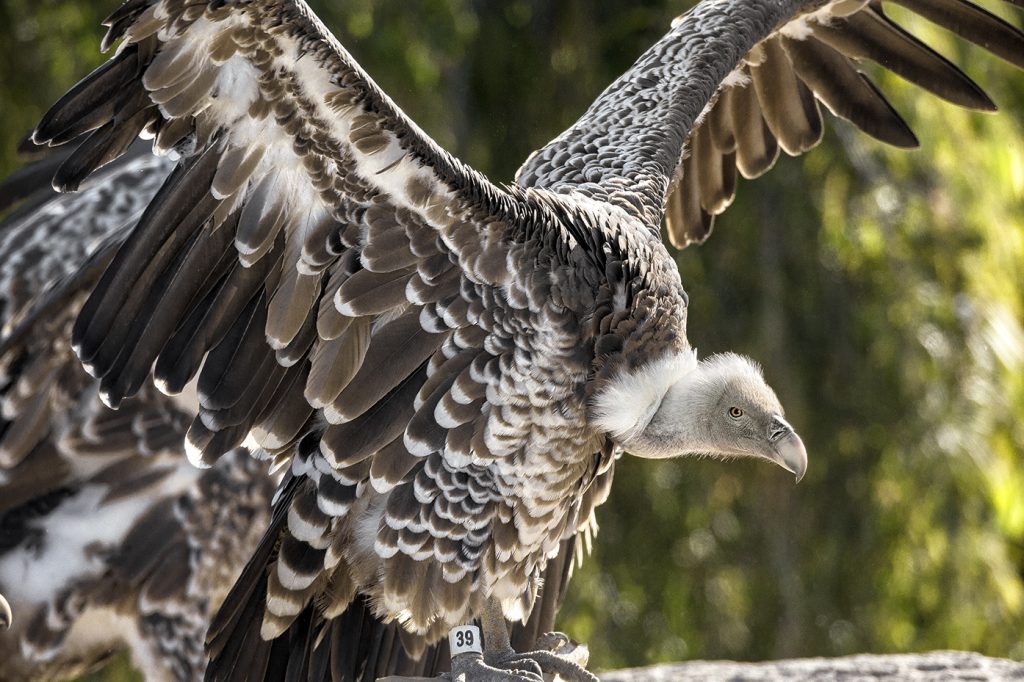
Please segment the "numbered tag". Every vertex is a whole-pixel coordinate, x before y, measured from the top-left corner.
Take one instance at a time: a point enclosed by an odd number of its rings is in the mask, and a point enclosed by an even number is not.
[[[480,630],[477,626],[471,625],[464,625],[453,628],[449,633],[449,642],[452,657],[465,653],[482,653]]]

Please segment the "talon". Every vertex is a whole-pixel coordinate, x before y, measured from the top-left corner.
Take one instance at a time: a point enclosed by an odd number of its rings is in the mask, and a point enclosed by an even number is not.
[[[555,652],[573,643],[571,639],[564,633],[558,632],[550,632],[541,634],[537,639],[536,646],[539,650],[545,650]]]
[[[519,657],[528,659],[539,665],[542,672],[559,677],[567,682],[599,682],[598,678],[587,670],[580,664],[562,655],[547,651],[535,651],[516,655]]]
[[[536,643],[537,650],[547,651],[584,669],[588,666],[589,659],[589,648],[584,644],[574,641],[566,633],[556,632],[549,632],[539,636]]]
[[[7,628],[11,627],[13,620],[13,616],[11,608],[8,602],[1,593],[0,596],[0,626]]]

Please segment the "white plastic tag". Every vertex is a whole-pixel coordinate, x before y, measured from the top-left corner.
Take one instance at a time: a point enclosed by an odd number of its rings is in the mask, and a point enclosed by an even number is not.
[[[474,625],[463,625],[451,629],[449,633],[449,639],[450,649],[452,657],[460,654],[469,653],[482,653],[480,629]]]

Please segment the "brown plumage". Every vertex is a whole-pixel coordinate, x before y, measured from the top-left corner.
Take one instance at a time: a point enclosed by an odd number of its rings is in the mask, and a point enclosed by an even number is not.
[[[12,626],[0,634],[0,676],[5,680],[68,679],[103,664],[112,654],[125,649],[148,680],[200,680],[206,668],[205,634],[214,612],[261,536],[275,482],[262,466],[240,450],[227,454],[214,470],[198,471],[184,459],[182,442],[190,417],[179,403],[147,386],[115,412],[99,401],[97,380],[85,373],[70,347],[70,330],[83,302],[126,233],[124,226],[137,217],[169,171],[171,165],[140,147],[102,171],[97,184],[79,195],[57,195],[45,184],[25,188],[30,212],[17,211],[0,225],[0,249],[4,254],[0,347],[0,589],[0,625]]]
[[[441,149],[400,112],[299,0],[222,1],[132,0],[110,18],[105,44],[123,40],[117,56],[54,106],[35,133],[35,142],[52,144],[90,134],[57,175],[60,186],[74,188],[143,125],[183,157],[107,269],[76,322],[72,343],[112,406],[128,398],[154,361],[157,383],[172,393],[198,382],[199,413],[188,433],[189,458],[206,467],[251,435],[268,459],[287,465],[271,526],[210,631],[211,678],[357,677],[432,668],[442,654],[431,646],[451,627],[482,617],[493,649],[501,646],[501,618],[547,626],[566,583],[571,556],[594,527],[593,510],[606,497],[615,458],[623,448],[647,458],[699,453],[761,457],[802,476],[807,454],[755,364],[731,353],[698,361],[686,338],[686,295],[659,231],[664,215],[674,245],[704,240],[735,192],[737,172],[753,178],[769,170],[781,151],[805,152],[822,136],[821,105],[891,145],[914,146],[914,134],[854,63],[871,58],[960,105],[989,109],[987,97],[954,67],[890,23],[879,2],[793,0],[701,3],[600,95],[577,123],[527,160],[511,186],[497,186]],[[1022,34],[963,0],[921,6],[903,3],[1020,65]],[[192,248],[214,242],[227,245],[224,258],[190,256]],[[487,664],[513,664],[507,653],[494,649]],[[110,107],[111,92],[135,108]],[[544,573],[559,577],[541,592]]]

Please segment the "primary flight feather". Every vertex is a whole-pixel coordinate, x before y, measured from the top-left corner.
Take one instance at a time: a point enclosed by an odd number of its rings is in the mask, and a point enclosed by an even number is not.
[[[752,178],[770,169],[780,150],[797,154],[817,144],[823,125],[820,104],[882,141],[913,147],[915,136],[854,62],[870,58],[938,95],[963,106],[990,110],[992,102],[961,71],[890,21],[881,2],[789,0],[703,2],[686,15],[598,98],[578,122],[526,161],[511,185],[498,186],[442,150],[396,107],[300,1],[129,0],[109,18],[105,46],[121,41],[114,56],[50,109],[33,134],[39,145],[83,140],[55,174],[55,187],[72,191],[141,134],[153,137],[155,151],[181,157],[82,307],[71,342],[113,407],[151,380],[172,395],[195,384],[200,406],[185,443],[192,462],[205,467],[242,442],[286,467],[270,529],[210,631],[211,678],[270,679],[284,670],[314,678],[330,669],[341,680],[405,669],[451,628],[482,617],[488,646],[484,662],[459,662],[468,675],[501,677],[500,669],[532,667],[508,648],[502,620],[549,624],[579,538],[593,531],[593,509],[605,499],[618,452],[654,458],[693,454],[764,458],[802,477],[807,453],[754,362],[730,353],[698,360],[686,337],[686,293],[660,234],[663,217],[676,246],[702,241],[735,192],[737,172]],[[1018,30],[966,0],[899,3],[1022,67],[1024,39]],[[527,659],[585,680],[583,668],[535,651]]]

